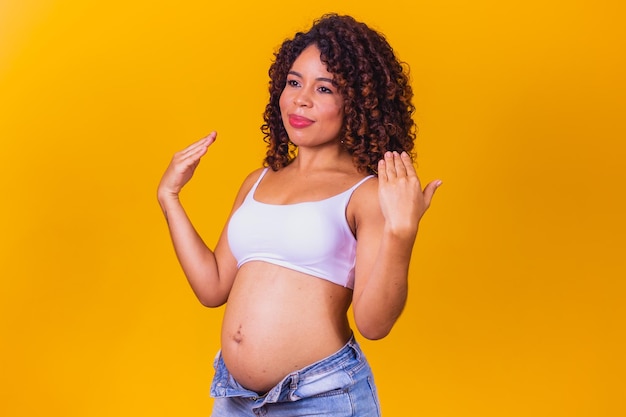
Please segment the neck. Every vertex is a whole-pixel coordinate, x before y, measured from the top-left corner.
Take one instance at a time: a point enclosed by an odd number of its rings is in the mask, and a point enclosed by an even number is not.
[[[351,155],[343,148],[339,146],[320,150],[322,149],[299,148],[297,155],[290,165],[294,170],[310,172],[321,170],[334,170],[355,169]]]

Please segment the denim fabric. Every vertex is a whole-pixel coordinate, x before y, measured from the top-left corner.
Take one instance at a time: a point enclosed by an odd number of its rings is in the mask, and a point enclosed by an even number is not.
[[[380,408],[375,385],[370,367],[357,342],[352,337],[345,346],[331,356],[288,375],[265,395],[260,395],[241,386],[229,373],[219,351],[214,361],[215,375],[211,388],[211,396],[215,399],[212,417],[264,416],[271,417],[321,416],[346,417],[350,416],[369,417],[380,417]]]

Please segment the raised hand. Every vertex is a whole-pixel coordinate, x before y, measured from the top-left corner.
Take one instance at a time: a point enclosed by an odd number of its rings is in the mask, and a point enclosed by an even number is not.
[[[385,221],[386,228],[396,235],[408,238],[414,238],[417,232],[419,222],[430,205],[434,193],[441,184],[440,180],[431,181],[422,191],[420,180],[417,175],[411,159],[407,153],[386,152],[383,159],[379,161],[378,168],[379,188],[378,192],[380,205]]]
[[[208,148],[216,139],[217,133],[212,131],[209,135],[175,154],[161,179],[158,188],[158,194],[159,198],[170,197],[177,197],[184,185],[192,178],[193,174],[201,159],[207,152]]]

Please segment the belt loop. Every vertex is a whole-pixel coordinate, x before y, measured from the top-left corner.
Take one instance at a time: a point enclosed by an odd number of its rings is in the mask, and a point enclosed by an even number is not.
[[[360,346],[353,335],[350,340],[349,343],[350,348],[353,350],[356,356],[357,360],[361,361],[363,353],[360,348]]]
[[[299,372],[294,372],[294,373],[290,375],[290,390],[293,391],[294,391],[298,388],[299,378],[300,375]]]
[[[296,401],[300,399],[300,398],[296,393],[300,380],[300,372],[298,371],[290,375],[289,390],[287,394],[287,398],[291,401]]]

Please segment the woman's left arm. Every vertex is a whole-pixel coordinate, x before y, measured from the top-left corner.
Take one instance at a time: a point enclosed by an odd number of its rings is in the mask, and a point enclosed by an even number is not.
[[[387,152],[378,165],[378,204],[359,204],[356,214],[357,234],[356,275],[353,299],[353,307],[355,322],[360,333],[368,339],[380,339],[388,334],[403,310],[407,296],[409,263],[420,220],[428,208],[434,193],[441,181],[430,182],[423,190],[410,157],[405,153]]]

